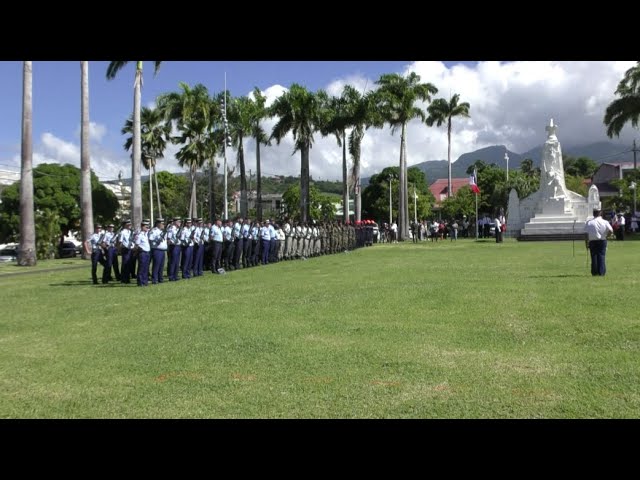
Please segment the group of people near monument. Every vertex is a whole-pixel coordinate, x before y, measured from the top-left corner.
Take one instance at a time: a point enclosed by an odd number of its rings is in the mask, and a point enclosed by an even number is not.
[[[342,224],[338,222],[291,222],[286,218],[282,225],[274,224],[268,218],[263,222],[238,217],[234,220],[220,220],[204,223],[202,218],[185,218],[175,217],[168,226],[162,218],[157,219],[151,230],[149,221],[143,221],[139,230],[134,231],[130,220],[125,220],[116,233],[114,224],[109,224],[104,231],[99,223],[95,225],[95,231],[84,244],[85,252],[91,255],[91,272],[93,284],[98,284],[97,267],[103,265],[102,284],[115,280],[128,285],[134,277],[139,287],[148,285],[150,267],[152,284],[164,283],[165,264],[167,281],[177,281],[203,275],[204,269],[219,273],[288,260],[338,253],[372,244],[371,225],[361,222]]]

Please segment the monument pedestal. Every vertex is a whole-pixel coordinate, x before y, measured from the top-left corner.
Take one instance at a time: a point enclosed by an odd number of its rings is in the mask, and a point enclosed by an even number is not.
[[[541,167],[540,187],[538,191],[520,201],[515,190],[511,191],[509,197],[507,228],[509,233],[521,240],[564,240],[583,239],[585,223],[592,210],[600,207],[599,195],[596,186],[591,186],[588,199],[567,189],[565,184],[561,148],[555,133],[557,128],[553,123],[553,118],[547,128],[548,138],[543,148]]]

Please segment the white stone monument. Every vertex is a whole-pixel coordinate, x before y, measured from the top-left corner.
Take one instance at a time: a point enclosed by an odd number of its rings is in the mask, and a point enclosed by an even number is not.
[[[594,208],[600,208],[599,194],[596,186],[590,188],[588,198],[566,189],[561,147],[556,134],[557,127],[552,118],[546,129],[548,136],[543,148],[541,164],[540,187],[538,191],[523,199],[519,199],[516,190],[512,189],[509,196],[507,224],[507,231],[510,235],[524,240],[573,238],[584,233],[584,224]]]

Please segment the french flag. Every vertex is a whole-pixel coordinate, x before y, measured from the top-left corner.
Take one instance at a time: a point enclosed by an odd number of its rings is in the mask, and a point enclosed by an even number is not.
[[[479,194],[480,190],[476,182],[477,176],[477,172],[475,168],[473,173],[474,174],[469,177],[469,184],[471,189],[475,194]]]

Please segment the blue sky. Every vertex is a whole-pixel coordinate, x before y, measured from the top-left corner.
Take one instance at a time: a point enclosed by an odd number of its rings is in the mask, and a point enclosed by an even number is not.
[[[495,144],[508,146],[512,151],[523,152],[544,142],[544,127],[550,117],[555,117],[560,142],[575,144],[607,139],[602,126],[602,116],[622,75],[634,62],[419,62],[409,61],[347,61],[240,61],[165,61],[154,78],[152,62],[145,62],[145,75],[142,95],[143,105],[151,104],[158,94],[177,90],[179,80],[189,84],[204,83],[212,94],[223,90],[226,71],[228,89],[236,96],[246,95],[257,85],[271,100],[293,83],[299,83],[313,91],[323,88],[337,95],[344,84],[350,83],[359,88],[375,88],[375,80],[383,73],[416,71],[421,77],[439,87],[438,97],[456,93],[471,104],[471,118],[455,122],[452,150],[453,159],[469,151]],[[79,163],[80,62],[33,61],[33,104],[34,162]],[[105,76],[108,62],[89,62],[90,116],[93,123],[91,146],[92,166],[101,179],[115,178],[121,168],[128,177],[130,172],[128,153],[123,150],[124,137],[119,132],[132,110],[135,62],[127,65],[114,80],[108,81]],[[0,64],[0,168],[19,168],[22,87],[22,62],[8,61]],[[408,134],[409,164],[446,158],[446,135],[443,128],[429,128],[416,121],[411,124]],[[363,148],[364,175],[369,175],[398,162],[399,138],[386,129],[368,131]],[[332,138],[322,139],[317,135],[311,158],[311,173],[316,178],[340,178],[340,151]],[[291,157],[291,142],[284,141],[282,145],[266,148],[263,169],[268,174],[299,174],[299,155]],[[172,156],[179,147],[171,147],[159,169],[181,171]],[[622,142],[629,142],[638,133],[628,128],[623,131]],[[245,145],[247,155],[253,155],[253,145],[249,143]],[[269,132],[274,120],[264,123]]]

